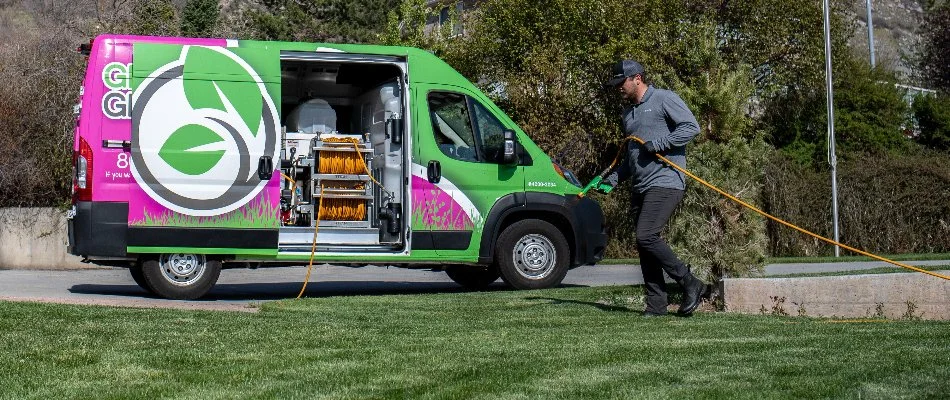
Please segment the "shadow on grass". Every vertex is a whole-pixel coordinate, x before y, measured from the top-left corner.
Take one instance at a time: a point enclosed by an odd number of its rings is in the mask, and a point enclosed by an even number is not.
[[[597,308],[603,311],[616,312],[641,313],[643,310],[636,310],[626,307],[596,302],[567,299],[560,299],[548,297],[543,297],[534,296],[530,297],[526,297],[525,300],[544,300],[549,301],[551,305],[570,304],[583,305]]]
[[[478,292],[502,292],[515,290],[499,281],[482,290],[470,290],[452,282],[372,281],[310,281],[303,297],[312,298],[320,298],[354,296],[408,295],[419,294],[448,294]],[[302,286],[302,282],[264,282],[260,283],[216,284],[205,297],[194,301],[264,301],[296,298]],[[77,294],[129,297],[165,300],[148,292],[133,284],[78,284],[70,287],[69,292]],[[561,285],[561,287],[573,287],[576,285]]]

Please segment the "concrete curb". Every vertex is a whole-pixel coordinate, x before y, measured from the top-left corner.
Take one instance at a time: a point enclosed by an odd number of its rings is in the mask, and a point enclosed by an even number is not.
[[[736,278],[723,280],[724,303],[727,311],[743,313],[811,316],[816,317],[846,317],[857,318],[872,317],[877,318],[950,320],[950,281],[919,273],[882,274],[795,278]],[[940,271],[944,276],[950,271]]]

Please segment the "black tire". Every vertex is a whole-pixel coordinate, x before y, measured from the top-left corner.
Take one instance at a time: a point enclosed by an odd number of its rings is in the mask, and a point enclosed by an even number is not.
[[[163,254],[156,258],[147,259],[142,262],[143,273],[148,286],[152,288],[155,294],[164,298],[182,300],[192,300],[200,298],[207,294],[217,281],[223,264],[217,260],[206,260],[203,255],[183,254]],[[174,269],[175,260],[185,259],[191,261],[195,259],[195,268],[192,273],[184,275],[178,275]],[[177,276],[182,278],[174,282],[171,276]]]
[[[493,266],[479,266],[455,265],[446,267],[445,271],[449,277],[455,282],[468,289],[479,290],[484,289],[497,280],[500,275],[497,268]]]
[[[150,294],[154,294],[154,290],[149,286],[145,278],[143,270],[141,263],[137,262],[129,268],[130,273],[133,279],[138,286]]]
[[[503,280],[515,289],[539,289],[555,287],[561,283],[569,269],[570,255],[570,248],[563,234],[553,225],[543,220],[529,219],[516,222],[505,229],[496,241],[495,260]]]

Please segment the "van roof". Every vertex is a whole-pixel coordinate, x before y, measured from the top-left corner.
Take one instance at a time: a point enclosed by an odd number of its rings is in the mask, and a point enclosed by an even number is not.
[[[430,52],[413,47],[353,44],[295,42],[216,39],[229,47],[252,48],[271,48],[281,51],[315,51],[321,48],[333,49],[348,53],[405,57],[408,63],[410,82],[439,83],[453,85],[477,90],[471,82],[442,60]],[[96,37],[95,41],[130,42],[143,42],[177,44],[187,44],[197,40],[193,38],[119,35],[104,34]]]

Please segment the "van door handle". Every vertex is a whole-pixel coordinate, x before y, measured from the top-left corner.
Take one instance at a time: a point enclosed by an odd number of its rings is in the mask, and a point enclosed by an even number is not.
[[[427,167],[427,176],[430,183],[438,184],[441,179],[441,166],[439,161],[434,160],[430,160]]]
[[[258,175],[261,180],[270,180],[273,174],[274,169],[273,164],[273,159],[269,156],[262,156],[259,160],[258,171]]]

